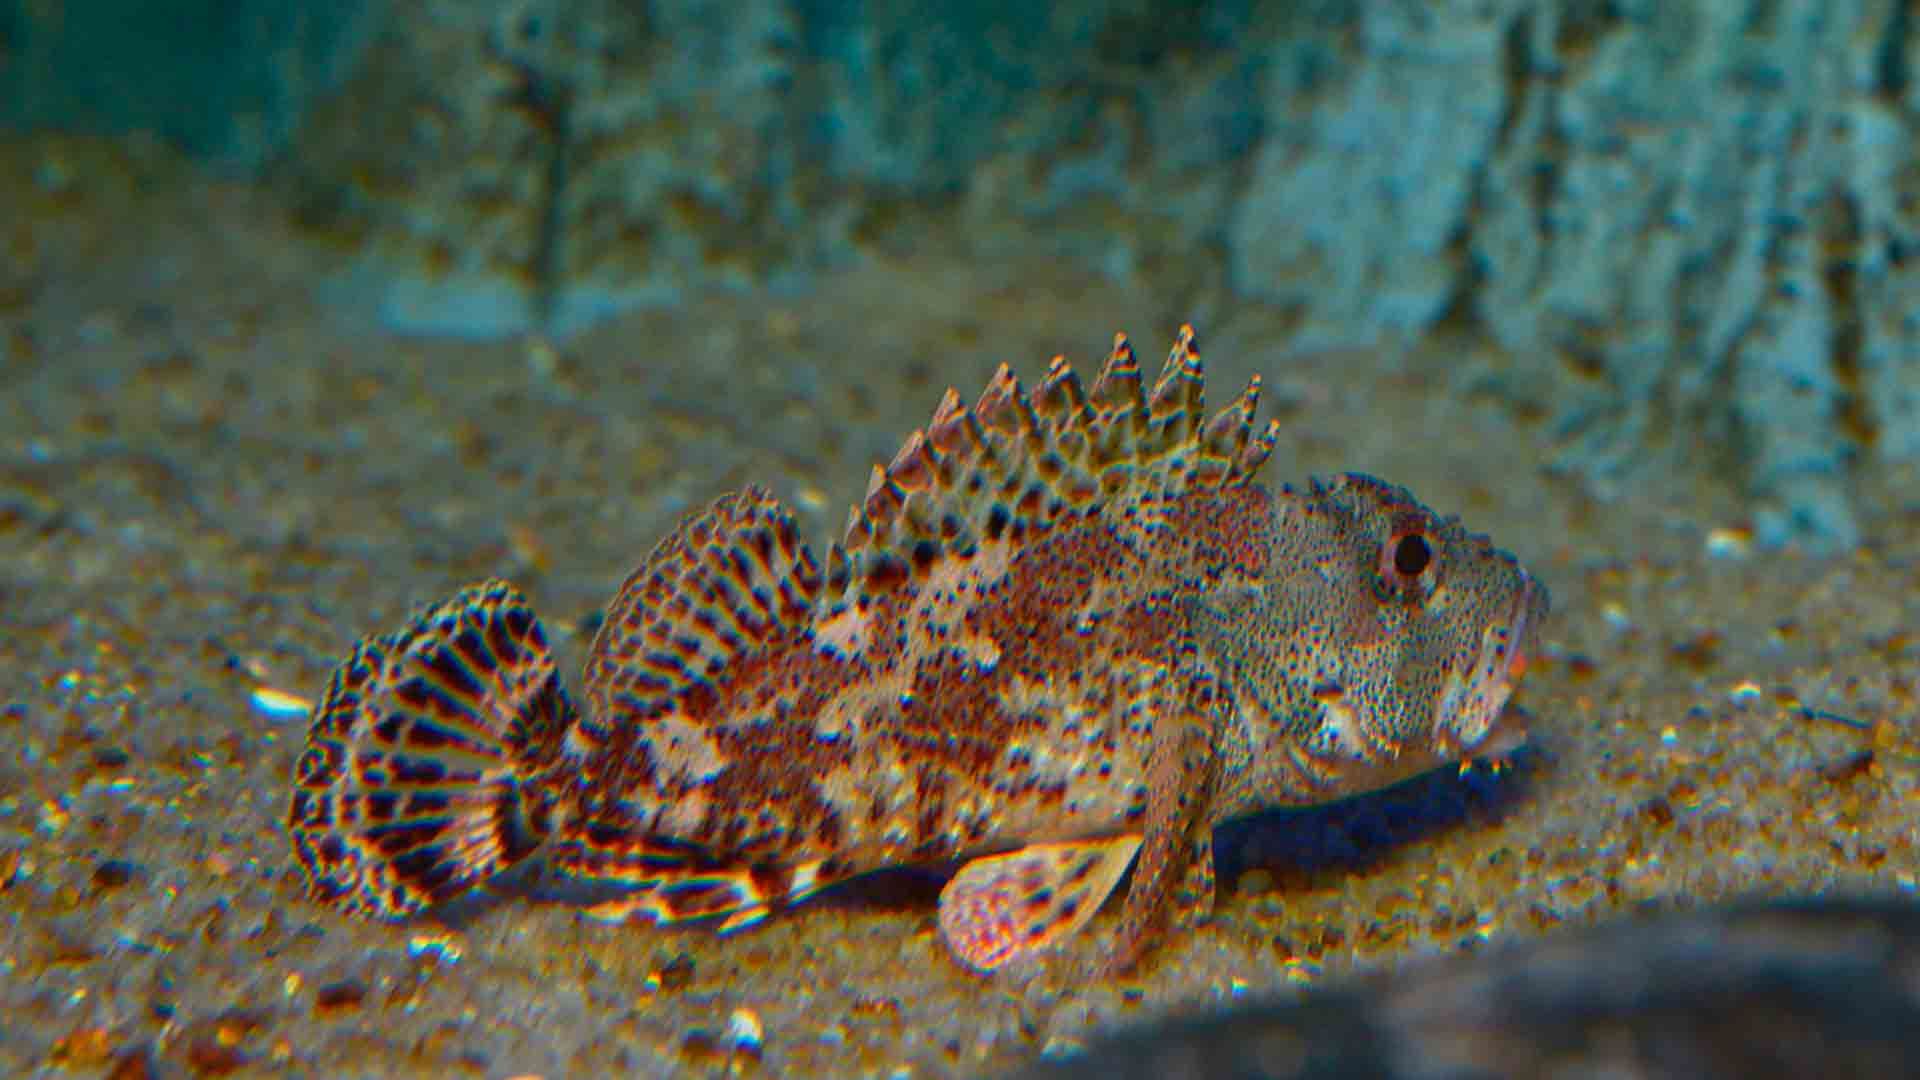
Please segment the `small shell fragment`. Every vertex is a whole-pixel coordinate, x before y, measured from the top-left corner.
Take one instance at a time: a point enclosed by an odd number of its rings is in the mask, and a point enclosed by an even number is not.
[[[271,687],[258,687],[250,694],[250,702],[255,709],[273,718],[288,718],[308,715],[311,711],[313,702],[303,697]]]
[[[756,1013],[749,1009],[741,1008],[735,1010],[730,1017],[726,1035],[729,1046],[735,1051],[754,1055],[758,1053],[764,1041],[764,1029]]]

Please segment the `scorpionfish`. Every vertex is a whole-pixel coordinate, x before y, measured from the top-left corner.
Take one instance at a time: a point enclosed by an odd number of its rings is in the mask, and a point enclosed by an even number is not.
[[[1103,962],[1114,973],[1130,968],[1157,934],[1189,925],[1212,907],[1214,825],[1269,807],[1326,803],[1443,765],[1502,755],[1524,741],[1524,716],[1505,707],[1535,648],[1549,594],[1513,557],[1394,486],[1358,473],[1269,488],[1256,480],[1280,433],[1276,421],[1256,425],[1259,379],[1209,420],[1202,411],[1202,366],[1191,328],[1183,328],[1151,389],[1122,335],[1089,388],[1060,357],[1029,395],[1004,365],[970,407],[952,390],[871,483],[822,561],[798,537],[794,512],[753,486],[685,517],[617,591],[590,648],[579,706],[564,688],[540,622],[516,588],[498,579],[467,588],[395,633],[363,639],[330,678],[297,764],[288,823],[313,898],[348,912],[395,920],[445,902],[541,852],[550,871],[603,897],[594,915],[661,923],[710,918],[732,931],[854,875],[893,865],[962,863],[940,894],[936,924],[953,957],[981,974],[1042,956],[1082,930],[1133,866]]]

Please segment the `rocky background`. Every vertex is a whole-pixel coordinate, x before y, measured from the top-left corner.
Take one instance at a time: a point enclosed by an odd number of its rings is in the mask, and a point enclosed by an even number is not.
[[[1604,496],[1627,495],[1652,472],[1684,466],[1728,474],[1750,497],[1760,540],[1845,547],[1859,538],[1851,477],[1858,468],[1920,460],[1920,149],[1916,14],[1904,0],[1099,0],[1057,5],[1000,0],[939,6],[835,0],[375,0],[135,5],[0,1],[0,123],[151,131],[290,191],[316,233],[363,256],[337,290],[398,328],[483,335],[576,330],[623,308],[678,303],[708,288],[799,288],[817,271],[929,245],[982,260],[1038,243],[1100,272],[1186,298],[1198,319],[1212,306],[1257,301],[1285,309],[1296,345],[1395,343],[1463,330],[1498,346],[1493,359],[1454,365],[1452,377],[1545,418],[1555,436],[1554,462]]]

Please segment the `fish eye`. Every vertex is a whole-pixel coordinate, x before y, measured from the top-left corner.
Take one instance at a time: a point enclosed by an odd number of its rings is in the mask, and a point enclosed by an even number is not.
[[[1422,534],[1413,533],[1401,537],[1394,543],[1392,556],[1395,569],[1403,577],[1416,578],[1431,564],[1432,551],[1429,543]]]
[[[1379,573],[1391,587],[1401,590],[1414,589],[1433,564],[1435,556],[1432,542],[1424,530],[1417,527],[1396,532],[1381,549]]]

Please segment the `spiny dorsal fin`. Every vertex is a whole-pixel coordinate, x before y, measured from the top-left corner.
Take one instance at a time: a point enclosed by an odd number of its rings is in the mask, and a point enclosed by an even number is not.
[[[615,722],[650,719],[692,688],[710,682],[734,657],[759,649],[784,632],[805,623],[823,585],[811,552],[799,541],[794,515],[765,489],[750,487],[722,497],[704,511],[686,516],[620,588],[595,639],[584,673],[592,736],[604,734]]]
[[[1123,504],[1249,483],[1274,448],[1279,428],[1273,421],[1257,434],[1253,425],[1260,387],[1257,376],[1237,399],[1208,422],[1203,413],[1203,369],[1191,326],[1183,326],[1151,391],[1143,391],[1140,367],[1124,334],[1116,340],[1090,390],[1085,390],[1064,357],[1056,357],[1030,398],[1007,366],[1002,365],[970,408],[949,388],[926,427],[909,435],[889,466],[874,469],[865,498],[852,508],[843,540],[829,551],[825,598],[857,601],[889,591],[946,556],[968,557],[982,542],[1020,542],[1074,515],[1103,513]]]

